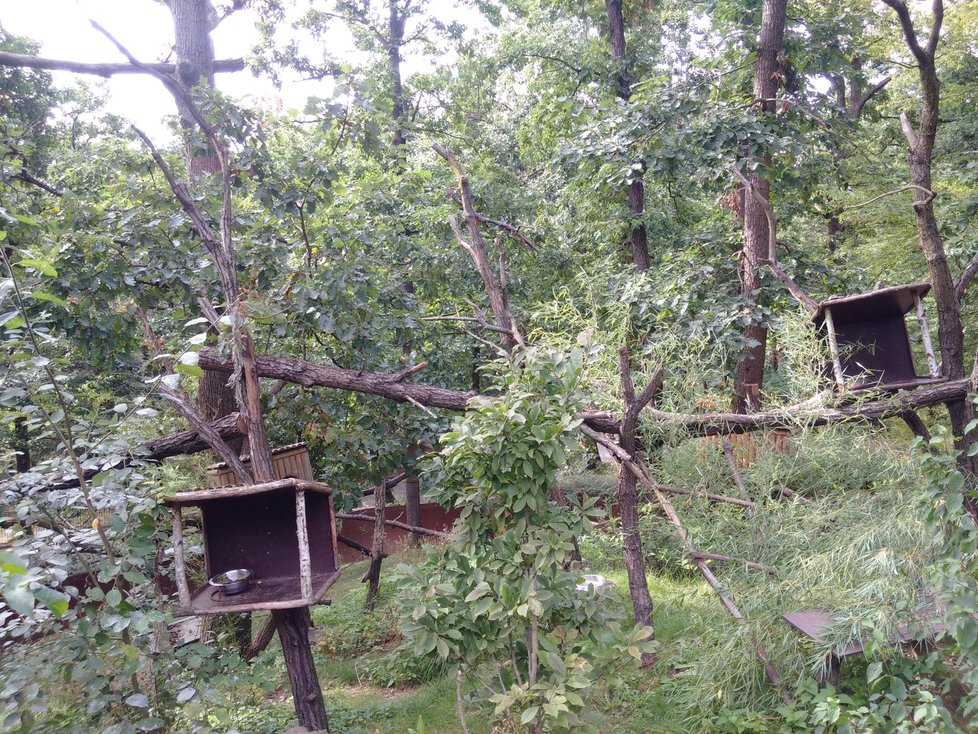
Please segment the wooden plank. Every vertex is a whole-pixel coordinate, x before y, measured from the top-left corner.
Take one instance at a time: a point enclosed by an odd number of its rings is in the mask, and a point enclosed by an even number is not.
[[[297,490],[310,491],[331,495],[332,491],[328,485],[318,482],[306,481],[294,478],[288,478],[258,484],[208,488],[179,493],[166,498],[164,502],[167,506],[174,507],[198,504],[205,501],[250,495],[289,488]]]
[[[260,610],[288,609],[308,606],[312,603],[318,603],[339,577],[339,571],[313,573],[311,597],[303,598],[298,577],[288,577],[256,580],[248,590],[236,595],[225,595],[213,586],[206,585],[193,594],[191,601],[190,608],[194,614],[219,614]]]

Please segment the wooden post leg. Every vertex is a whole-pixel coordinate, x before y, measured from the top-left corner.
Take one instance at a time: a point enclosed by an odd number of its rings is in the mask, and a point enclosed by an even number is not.
[[[312,732],[329,731],[328,721],[322,694],[313,660],[308,634],[309,612],[307,607],[271,611],[280,639],[294,698],[294,704],[299,724]]]
[[[830,308],[825,308],[824,321],[829,345],[833,371],[837,384],[842,388],[845,384],[845,378],[842,366],[833,317]]]
[[[841,672],[841,660],[837,654],[829,653],[826,658],[824,666],[816,677],[816,681],[819,689],[831,685],[838,692]]]

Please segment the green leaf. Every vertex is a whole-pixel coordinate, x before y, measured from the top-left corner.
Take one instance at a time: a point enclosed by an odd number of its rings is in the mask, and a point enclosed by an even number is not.
[[[25,258],[17,263],[19,266],[31,268],[37,270],[46,276],[53,277],[57,275],[57,271],[55,269],[49,262],[41,260],[29,258]]]
[[[523,711],[520,720],[521,725],[526,725],[535,719],[539,711],[540,706],[536,705],[530,707]]]
[[[140,693],[136,693],[129,696],[124,700],[126,704],[135,708],[149,708],[149,698],[144,694]]]
[[[868,682],[872,683],[879,678],[882,673],[883,667],[882,662],[877,661],[870,664],[867,668],[866,677]]]
[[[35,599],[53,612],[57,617],[61,617],[68,611],[69,605],[69,597],[63,593],[47,587],[42,586],[34,590]]]
[[[35,600],[34,596],[26,586],[14,583],[6,585],[3,591],[3,596],[6,603],[15,611],[23,616],[28,617],[32,615],[34,610]]]
[[[21,558],[13,553],[6,551],[0,551],[0,569],[11,575],[24,574],[27,572],[28,566]]]
[[[63,299],[48,293],[40,291],[32,291],[26,294],[29,297],[33,299],[52,303],[67,308],[67,304]]]
[[[470,603],[479,599],[490,592],[491,588],[487,582],[483,581],[476,585],[472,591],[465,597],[464,602],[466,603]]]

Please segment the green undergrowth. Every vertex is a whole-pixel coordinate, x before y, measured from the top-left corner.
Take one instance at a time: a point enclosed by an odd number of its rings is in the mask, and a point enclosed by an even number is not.
[[[654,664],[598,691],[593,704],[600,731],[632,733],[700,732],[779,732],[968,731],[967,723],[958,710],[946,643],[936,654],[910,659],[887,641],[899,623],[921,624],[915,613],[926,601],[924,568],[932,559],[932,542],[925,536],[918,489],[922,479],[913,461],[882,432],[841,428],[797,432],[777,450],[764,442],[740,469],[747,492],[758,507],[753,517],[736,506],[711,504],[696,496],[671,496],[692,542],[701,549],[776,567],[776,577],[735,563],[708,562],[724,589],[746,618],[744,625],[735,622],[683,552],[674,528],[646,501],[640,516],[659,646]],[[455,713],[454,670],[403,648],[392,586],[383,582],[376,611],[364,611],[363,562],[347,567],[331,593],[332,605],[313,610],[315,654],[334,732],[405,732],[417,728],[420,715],[426,732],[461,732]],[[738,495],[718,441],[679,441],[651,457],[650,468],[660,481],[698,491]],[[631,608],[619,534],[613,515],[578,539],[587,570],[612,580],[614,603],[626,612]],[[242,709],[239,732],[278,732],[293,716],[280,654],[275,645],[257,663],[284,685],[257,710]],[[609,509],[615,504],[615,468],[601,465],[595,469],[562,474],[559,484],[568,495],[598,496]],[[865,642],[870,652],[844,660],[841,691],[815,689],[813,681],[830,646],[856,639]],[[813,607],[831,609],[835,620],[825,644],[804,640],[782,620],[782,613]],[[769,682],[754,650],[761,643],[795,700],[788,706]],[[467,721],[472,734],[492,732],[489,718],[471,707]],[[778,488],[787,486],[795,494],[787,499]]]

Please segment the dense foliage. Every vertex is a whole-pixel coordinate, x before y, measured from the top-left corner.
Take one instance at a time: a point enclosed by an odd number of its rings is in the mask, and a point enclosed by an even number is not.
[[[400,570],[380,612],[360,617],[351,600],[321,618],[352,635],[325,637],[322,653],[346,659],[366,654],[368,677],[386,684],[429,684],[483,720],[532,731],[610,727],[594,711],[630,711],[637,726],[679,727],[675,721],[642,722],[648,686],[694,723],[741,731],[953,731],[977,705],[978,530],[967,512],[976,484],[957,458],[976,427],[954,445],[943,408],[920,413],[933,436],[912,452],[900,420],[820,428],[800,419],[786,448],[765,433],[741,468],[754,513],[707,504],[700,493],[728,491],[732,482],[720,446],[642,417],[638,441],[657,480],[692,493],[676,500],[690,543],[778,568],[777,577],[728,563],[710,565],[748,620],[735,624],[703,589],[676,531],[644,502],[640,522],[647,566],[663,584],[677,583],[689,633],[667,637],[651,670],[623,671],[649,647],[648,630],[632,627],[623,593],[580,592],[572,542],[609,573],[621,571],[621,537],[595,509],[616,503],[579,428],[581,411],[621,411],[618,347],[629,346],[636,375],[666,370],[658,409],[708,414],[728,409],[751,324],[768,330],[762,399],[766,408],[798,404],[827,388],[826,351],[797,305],[766,269],[759,293],[742,294],[745,193],[732,169],[770,181],[781,267],[816,299],[928,278],[932,261],[919,247],[904,129],[920,123],[921,79],[895,13],[875,2],[791,2],[777,73],[780,85],[773,114],[754,103],[751,82],[763,5],[753,0],[624,2],[626,55],[616,58],[609,45],[607,3],[557,0],[471,0],[465,22],[447,19],[439,2],[253,1],[219,8],[251,13],[263,36],[250,61],[259,74],[329,75],[334,83],[301,111],[252,106],[208,88],[194,97],[231,152],[232,235],[248,321],[258,350],[367,374],[426,363],[410,380],[479,394],[463,417],[361,392],[282,383],[265,392],[263,409],[273,443],[307,442],[317,476],[337,489],[336,506],[355,506],[363,490],[402,470],[420,471],[428,497],[462,510],[452,538]],[[185,426],[160,396],[162,383],[196,397],[202,348],[230,354],[227,333],[207,326],[201,298],[223,310],[216,269],[140,139],[120,118],[103,113],[98,87],[55,88],[48,72],[0,65],[0,441],[7,479],[0,488],[0,661],[4,731],[271,731],[290,720],[266,698],[283,677],[268,653],[249,668],[227,630],[185,647],[172,644],[166,493],[203,484],[207,457],[145,462],[140,445]],[[978,251],[977,2],[944,3],[936,66],[942,95],[929,194],[951,272],[959,275]],[[430,145],[449,146],[463,167],[509,307],[526,346],[503,354],[487,291],[459,230],[458,179]],[[218,177],[191,170],[176,116],[170,143],[156,141],[214,227],[222,205]],[[906,661],[889,641],[907,618],[936,608],[945,630],[933,653]],[[816,690],[811,680],[831,646],[859,638],[868,650],[836,689]],[[832,607],[832,640],[803,644],[779,616],[799,606]],[[762,639],[795,699],[781,702],[754,654]],[[966,289],[961,307],[965,354],[975,353],[975,299]],[[650,269],[633,269],[628,237],[641,225],[647,233]],[[345,703],[333,714],[336,731],[366,727],[370,716]],[[38,44],[0,30],[0,50],[36,55]],[[933,14],[913,4],[911,15],[923,37]],[[637,179],[645,186],[640,213],[627,199]],[[349,38],[350,54],[325,48],[337,34]]]

